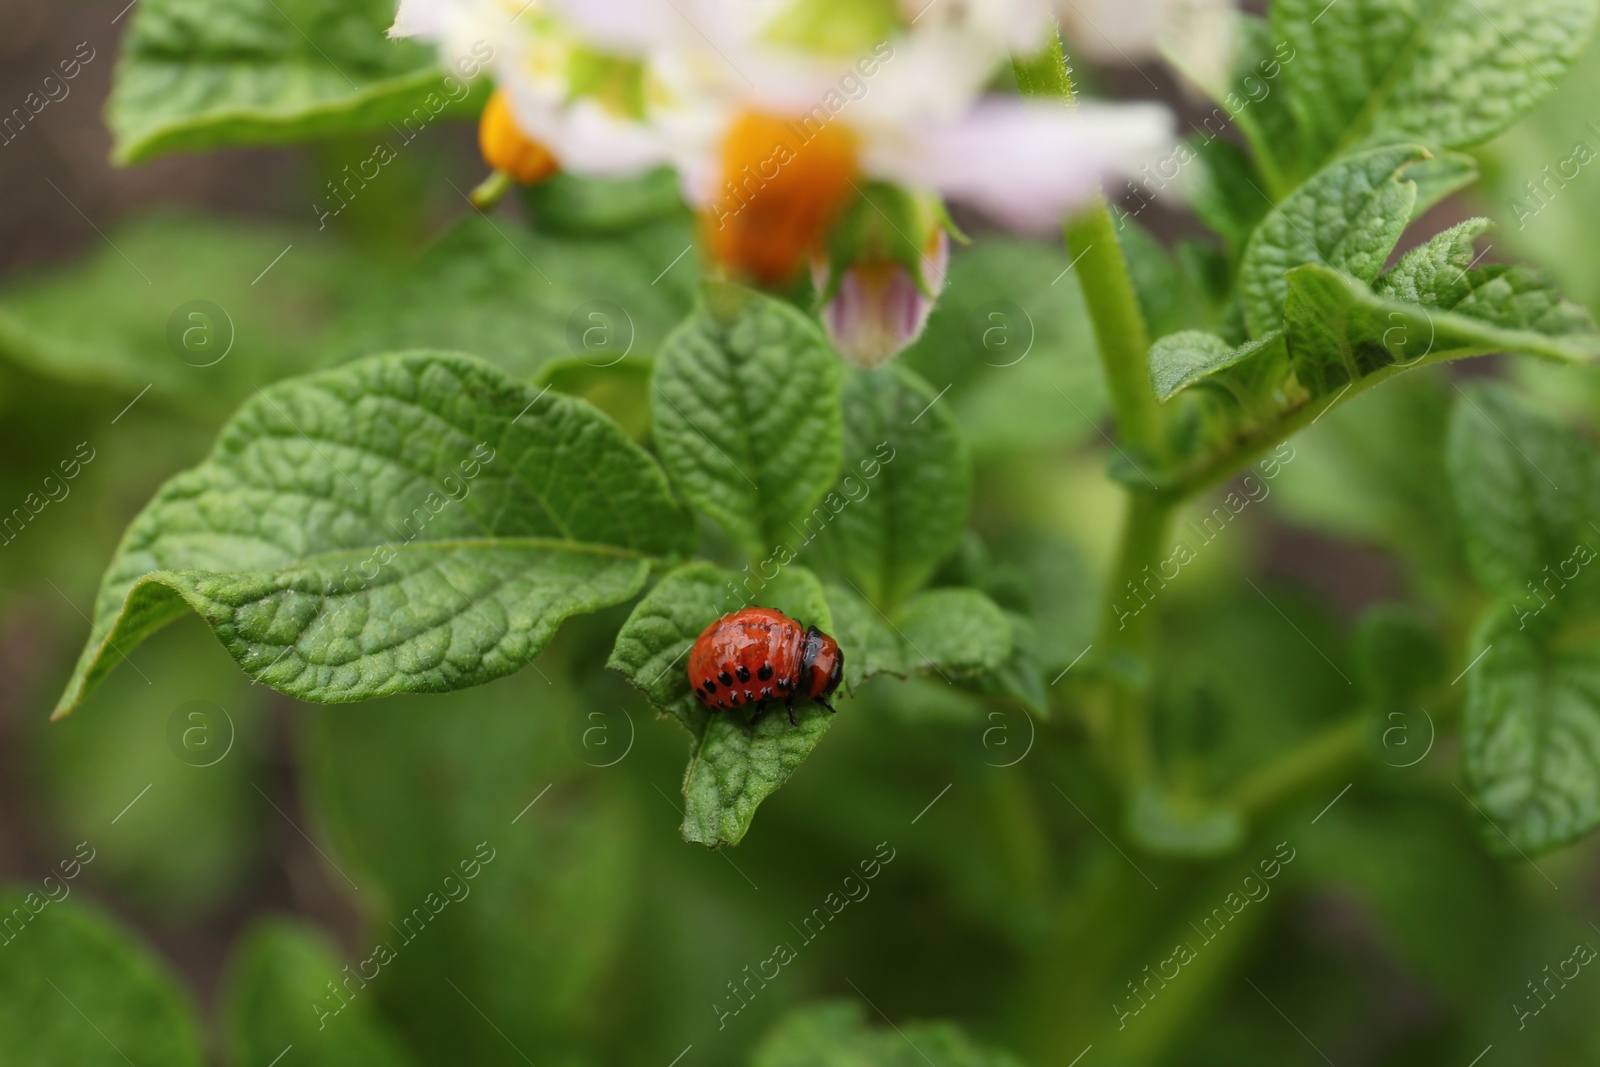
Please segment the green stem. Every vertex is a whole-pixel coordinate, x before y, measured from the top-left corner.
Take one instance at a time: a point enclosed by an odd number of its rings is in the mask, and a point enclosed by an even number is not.
[[[1339,774],[1358,765],[1366,756],[1366,736],[1369,720],[1365,714],[1357,714],[1327,730],[1246,777],[1230,795],[1228,803],[1244,817],[1250,819]]]
[[[1134,653],[1147,643],[1152,617],[1141,609],[1153,591],[1140,584],[1147,579],[1145,571],[1167,554],[1173,505],[1169,497],[1129,488],[1124,515],[1121,540],[1103,600],[1097,642],[1101,647],[1102,658],[1113,652]]]
[[[1091,205],[1065,226],[1065,239],[1094,329],[1113,414],[1120,435],[1146,456],[1164,457],[1163,412],[1150,387],[1147,362],[1150,343],[1146,325],[1116,233],[1116,225],[1104,197],[1097,193]],[[1058,35],[1053,35],[1050,44],[1036,56],[1014,59],[1013,68],[1020,91],[1025,95],[1052,97],[1077,105],[1074,89]]]
[[[1282,806],[1312,788],[1358,770],[1371,756],[1368,739],[1374,712],[1369,707],[1333,726],[1246,777],[1228,796],[1226,803],[1248,819]],[[1437,740],[1437,734],[1451,724],[1463,707],[1460,690],[1445,686],[1423,695],[1417,706],[1431,706],[1436,710],[1428,717],[1434,737],[1430,739],[1429,751]]]
[[[1107,691],[1095,724],[1103,753],[1126,786],[1141,785],[1153,780],[1155,772],[1146,696],[1149,678],[1152,613],[1146,607],[1156,588],[1149,585],[1147,571],[1165,557],[1170,549],[1171,502],[1162,496],[1129,489],[1123,521],[1121,544],[1103,596],[1095,647],[1098,661],[1107,666]]]
[[[1163,414],[1150,387],[1147,368],[1149,335],[1107,202],[1098,193],[1089,207],[1064,227],[1065,239],[1093,327],[1118,435],[1142,456],[1160,459],[1166,454]],[[1146,660],[1150,619],[1143,613],[1118,612],[1118,602],[1131,581],[1136,586],[1146,567],[1161,558],[1171,507],[1155,495],[1130,491],[1118,559],[1106,590],[1097,639],[1099,657],[1131,665],[1129,672],[1092,697],[1088,713],[1091,728],[1108,762],[1126,781],[1143,782],[1153,773],[1142,683],[1137,680]],[[1071,76],[1058,36],[1054,34],[1048,46],[1035,56],[1015,60],[1013,66],[1019,88],[1026,95],[1052,97],[1076,105]]]
[[[1097,194],[1092,205],[1065,226],[1066,243],[1094,330],[1110,398],[1111,408],[1120,436],[1144,455],[1160,460],[1166,453],[1163,431],[1164,415],[1150,385],[1148,366],[1149,335],[1116,232],[1116,226],[1104,197]]]
[[[493,209],[512,187],[513,182],[510,175],[502,171],[495,170],[469,193],[469,201],[478,211],[486,213]]]
[[[1118,435],[1144,457],[1165,457],[1163,414],[1150,386],[1147,365],[1150,338],[1108,205],[1098,193],[1089,207],[1064,227],[1065,240],[1091,320]],[[1136,588],[1146,568],[1161,558],[1172,506],[1155,495],[1130,490],[1117,560],[1106,588],[1097,638],[1098,659],[1129,668],[1092,698],[1086,713],[1103,757],[1125,783],[1147,781],[1154,772],[1142,675],[1147,664],[1150,616],[1118,610],[1130,582]],[[1048,46],[1037,55],[1013,62],[1019,88],[1024,94],[1059,98],[1075,106],[1075,95],[1059,36],[1054,34]]]

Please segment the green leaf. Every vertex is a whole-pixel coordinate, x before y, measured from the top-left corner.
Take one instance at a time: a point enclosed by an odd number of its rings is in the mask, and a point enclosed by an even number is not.
[[[995,603],[977,590],[957,588],[939,588],[922,593],[910,601],[895,615],[893,624],[906,647],[908,665],[927,669],[947,678],[968,677],[999,671],[1012,654],[1013,638],[1011,622]]]
[[[1207,88],[1249,143],[1254,153],[1276,171],[1299,157],[1302,135],[1281,83],[1285,72],[1299,56],[1290,43],[1277,36],[1268,20],[1243,13],[1236,15],[1237,39],[1232,84],[1223,91]],[[1209,146],[1229,143],[1219,137],[1225,126],[1216,112],[1202,120]],[[1263,192],[1251,189],[1248,194],[1261,206],[1253,209],[1258,215],[1262,207],[1270,206]],[[1177,59],[1181,49],[1168,49],[1166,54]]]
[[[852,590],[831,584],[825,591],[836,630],[832,633],[844,653],[844,687],[851,695],[870,677],[884,673],[905,677],[909,672],[903,643],[891,627],[887,617]]]
[[[323,849],[338,867],[323,877],[357,896],[364,918],[346,974],[378,974],[369,987],[345,986],[351,1005],[327,1027],[342,1026],[368,997],[425,1064],[523,1064],[507,1042],[546,1063],[576,1063],[615,1028],[617,966],[648,885],[640,880],[639,817],[625,783],[641,773],[630,732],[634,725],[607,699],[603,705],[578,688],[596,668],[551,655],[538,672],[526,672],[469,692],[400,697],[339,709],[301,709],[306,719],[307,806],[328,834]],[[599,752],[592,743],[599,722],[614,730],[617,752]],[[650,813],[662,803],[646,786]]]
[[[1322,395],[1392,364],[1400,368],[1500,352],[1519,352],[1561,362],[1588,362],[1600,357],[1600,336],[1584,311],[1565,301],[1544,278],[1529,268],[1496,266],[1468,273],[1469,296],[1453,307],[1422,305],[1390,300],[1345,274],[1308,264],[1289,273],[1291,292],[1287,305],[1289,345],[1297,378],[1314,395]]]
[[[1485,162],[1484,203],[1500,205],[1496,215],[1507,223],[1496,244],[1550,270],[1566,290],[1589,306],[1600,306],[1600,257],[1594,256],[1589,234],[1593,219],[1600,217],[1600,184],[1588,180],[1600,155],[1600,134],[1591,102],[1600,97],[1600,50],[1588,47],[1554,93],[1530,115],[1480,150]]]
[[[395,283],[381,288],[354,310],[335,346],[335,361],[422,346],[470,352],[492,362],[516,378],[531,378],[545,363],[560,358],[575,358],[601,369],[628,357],[651,357],[692,306],[697,267],[691,228],[682,219],[670,218],[613,236],[582,237],[540,234],[475,214],[450,231]]]
[[[1492,613],[1476,636],[1473,647],[1486,649],[1482,660],[1471,670],[1464,731],[1464,765],[1477,805],[1499,832],[1487,831],[1484,839],[1493,847],[1503,847],[1505,840],[1525,852],[1544,851],[1568,842],[1600,826],[1600,655],[1595,648],[1592,631],[1562,636],[1543,623],[1525,629],[1518,610],[1507,607]]]
[[[537,228],[552,233],[583,235],[620,234],[667,216],[683,214],[683,204],[680,184],[676,172],[668,168],[658,168],[637,177],[609,179],[584,177],[561,171],[524,189],[523,194]]]
[[[1153,345],[1148,356],[1151,385],[1158,399],[1164,403],[1181,391],[1251,359],[1281,340],[1282,331],[1274,330],[1258,339],[1239,346],[1233,346],[1218,336],[1204,331],[1190,330],[1163,337]]]
[[[1579,54],[1591,30],[1596,8],[1593,0],[1353,0],[1278,0],[1271,6],[1274,31],[1296,48],[1297,56],[1284,66],[1287,85],[1314,160],[1365,141],[1419,140],[1452,148],[1474,145],[1505,129],[1549,92]]]
[[[126,391],[129,398],[149,386],[154,397],[177,398],[212,421],[263,384],[312,368],[318,357],[317,347],[345,299],[359,287],[357,261],[340,246],[312,231],[188,215],[152,215],[111,229],[108,244],[96,246],[87,258],[64,268],[32,272],[0,291],[0,353],[39,374],[69,382]]]
[[[822,532],[825,545],[860,593],[875,603],[891,608],[925,584],[936,568],[958,547],[972,489],[971,459],[949,408],[939,403],[937,392],[908,369],[893,364],[878,371],[852,373],[842,395],[844,474],[838,484],[801,523],[809,536]]]
[[[840,463],[840,363],[815,322],[782,301],[722,284],[708,288],[703,305],[663,344],[652,395],[656,441],[663,463],[677,488],[696,508],[718,521],[741,550],[758,560],[794,536],[801,521],[836,480]]]
[[[1507,332],[1529,334],[1547,342],[1542,345],[1529,341],[1527,347],[1507,343],[1507,349],[1529,351],[1562,361],[1588,360],[1600,355],[1600,334],[1587,310],[1566,300],[1550,281],[1538,270],[1522,265],[1496,264],[1467,271],[1464,283],[1458,276],[1454,282],[1434,283],[1443,287],[1436,295],[1436,306]],[[1380,279],[1380,292],[1387,279]]]
[[[1050,711],[1044,678],[1046,652],[1038,629],[1029,617],[1006,611],[1005,616],[1010,625],[1013,639],[1011,652],[1005,663],[990,674],[982,675],[968,685],[981,694],[1016,701],[1035,714],[1047,717]]]
[[[1573,342],[1573,357],[1580,358],[1600,353],[1595,324],[1586,309],[1567,301],[1543,274],[1526,266],[1495,264],[1476,268],[1475,238],[1490,227],[1489,219],[1471,219],[1435,236],[1431,241],[1409,253],[1392,269],[1380,277],[1373,288],[1382,296],[1458,313],[1507,330],[1525,331]]]
[[[970,588],[937,588],[918,595],[890,615],[849,589],[830,585],[827,595],[838,630],[834,635],[845,653],[845,684],[852,693],[866,679],[881,673],[902,677],[926,675],[982,692],[1016,699],[1043,710],[1039,677],[1043,655],[1030,620],[1008,614],[983,593]]]
[[[1378,278],[1373,287],[1379,294],[1402,301],[1452,309],[1471,293],[1472,287],[1468,273],[1477,258],[1474,246],[1475,239],[1492,226],[1491,220],[1479,217],[1467,220],[1438,234],[1427,243],[1408,252],[1395,266]]]
[[[1409,222],[1416,199],[1416,184],[1401,178],[1407,167],[1428,157],[1427,150],[1410,144],[1375,149],[1342,159],[1310,178],[1261,223],[1247,244],[1240,269],[1239,283],[1249,335],[1257,338],[1281,324],[1288,287],[1285,273],[1303,264],[1320,264],[1372,282]]]
[[[699,634],[718,617],[747,605],[734,583],[743,577],[707,564],[691,564],[671,572],[638,604],[619,633],[608,665],[641,689],[660,710],[672,714],[692,735],[691,754],[682,785],[687,805],[681,830],[685,840],[717,847],[741,842],[760,803],[778,789],[808,756],[831,724],[832,715],[803,697],[795,704],[796,725],[791,725],[779,702],[751,728],[746,712],[711,713],[695,698],[684,667],[688,651]],[[832,634],[833,617],[820,583],[806,569],[792,565],[755,590],[755,601]],[[854,650],[842,645],[847,668]]]
[[[1010,1054],[985,1048],[968,1039],[955,1024],[944,1022],[910,1022],[885,1028],[869,1027],[865,1008],[855,1002],[825,1002],[793,1011],[765,1036],[752,1055],[752,1067],[817,1067],[824,1064],[857,1067],[924,1067],[931,1062],[943,1067],[1021,1067]]]
[[[56,710],[64,715],[140,640],[190,606],[204,618],[243,669],[283,693],[324,702],[345,702],[404,692],[441,691],[479,684],[516,670],[538,655],[563,618],[627,600],[641,589],[652,563],[688,552],[694,528],[651,459],[585,402],[535,391],[466,356],[420,352],[381,357],[279,385],[246,404],[224,429],[209,459],[168,482],[130,527],[95,600],[94,633]]]
[[[642,690],[656,708],[673,716],[697,740],[703,735],[710,712],[695,697],[686,675],[687,653],[700,633],[714,620],[751,602],[734,584],[742,577],[707,563],[692,563],[668,573],[636,606],[618,635],[606,667],[624,675],[633,685]],[[764,605],[764,585],[753,596]]]
[[[1545,599],[1571,600],[1565,586],[1576,579],[1592,586],[1595,576],[1582,574],[1585,554],[1591,560],[1600,544],[1600,508],[1595,507],[1600,480],[1592,444],[1570,430],[1527,411],[1498,389],[1474,388],[1463,392],[1452,419],[1447,455],[1451,482],[1473,572],[1483,586],[1501,596],[1515,598],[1537,613]]]
[[[1232,141],[1218,136],[1195,135],[1186,142],[1194,153],[1197,165],[1186,192],[1186,199],[1200,221],[1235,247],[1243,245],[1273,205],[1264,190],[1266,181],[1245,149]]]
[[[232,1067],[268,1067],[291,1046],[297,1062],[312,1067],[406,1067],[414,1061],[375,1010],[377,1002],[356,996],[346,1003],[331,993],[345,979],[335,948],[315,928],[286,920],[266,920],[251,928],[235,949],[225,986],[225,1012]]]
[[[439,69],[432,49],[416,42],[387,40],[384,33],[394,18],[394,5],[386,0],[140,0],[123,42],[106,116],[114,136],[114,158],[121,163],[139,162],[167,152],[237,145],[278,143],[393,126],[397,136],[385,139],[399,152],[422,129],[451,115],[472,114],[482,101],[464,79]],[[464,73],[474,73],[493,56],[487,42],[476,43],[483,53]]]
[[[165,966],[94,911],[67,899],[50,900],[61,889],[9,889],[0,894],[0,916],[4,917],[4,943],[0,950],[0,1062],[21,1065],[69,1064],[73,1067],[125,1067],[128,1062],[176,1067],[200,1067],[204,1063],[193,1010]],[[71,888],[72,882],[52,878],[52,885]]]

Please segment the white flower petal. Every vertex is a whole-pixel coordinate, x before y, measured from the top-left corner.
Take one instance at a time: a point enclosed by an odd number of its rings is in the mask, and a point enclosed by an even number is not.
[[[639,122],[618,118],[591,100],[581,99],[568,103],[552,100],[542,86],[535,86],[516,78],[514,73],[500,83],[509,93],[513,115],[522,130],[553,153],[563,170],[582,175],[602,177],[622,177],[637,174],[669,161],[665,146],[652,130]]]
[[[669,0],[547,0],[548,5],[586,37],[607,49],[637,55],[670,45],[683,33],[688,16],[677,14]],[[694,6],[693,0],[683,0],[687,4]]]
[[[422,35],[430,36],[441,31],[443,25],[441,16],[445,15],[450,4],[436,0],[400,0],[394,22],[387,31],[390,38],[401,38]]]
[[[1108,177],[1136,172],[1140,164],[1152,162],[1172,148],[1172,118],[1165,108],[1150,104],[1066,106],[1006,98],[985,100],[957,121],[924,125],[869,139],[862,163],[869,174],[915,188],[927,188],[980,209],[1011,229],[1044,236],[1056,229],[1064,217],[1084,205]]]
[[[1051,0],[897,0],[902,19],[914,34],[942,30],[952,31],[965,36],[971,46],[987,43],[1010,52],[1025,53],[1042,48],[1048,42],[1053,12]]]

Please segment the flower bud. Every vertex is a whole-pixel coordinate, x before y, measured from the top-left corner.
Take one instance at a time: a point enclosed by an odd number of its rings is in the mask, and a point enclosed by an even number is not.
[[[813,277],[822,305],[821,318],[832,343],[847,360],[866,369],[880,366],[913,342],[921,334],[944,282],[949,258],[949,221],[938,198],[911,193],[886,183],[870,183],[858,196],[829,236],[828,249],[813,260]]]
[[[840,273],[820,314],[831,342],[848,361],[867,370],[881,366],[917,339],[925,326],[944,282],[949,256],[949,234],[941,227],[932,232],[930,245],[914,271],[893,259],[869,258],[852,263]],[[819,290],[826,291],[828,267],[819,262],[815,276]]]

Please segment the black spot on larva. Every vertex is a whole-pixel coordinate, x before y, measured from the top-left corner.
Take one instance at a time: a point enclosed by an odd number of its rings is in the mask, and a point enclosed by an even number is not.
[[[716,693],[716,684],[712,679],[707,679],[705,683],[705,689],[707,693]]]
[[[732,677],[726,670],[719,673],[718,678],[724,686],[731,686],[733,681]]]
[[[749,690],[745,690],[743,694],[746,702],[753,702],[755,699],[754,694]]]
[[[780,692],[787,691],[791,686],[791,681],[787,678],[780,678],[777,683],[777,687]]]
[[[731,697],[731,701],[732,705],[737,706],[740,702],[740,698],[738,693],[733,693]]]
[[[750,673],[747,667],[741,664],[737,669],[737,675],[740,682],[748,682],[750,679]]]
[[[774,674],[772,666],[768,663],[763,665],[758,672],[758,676],[760,680],[765,681],[770,680]]]
[[[704,699],[707,694],[704,689],[700,687],[696,687],[695,690],[697,697]]]
[[[761,691],[761,696],[763,700],[771,699],[773,692],[772,687],[764,687]]]

